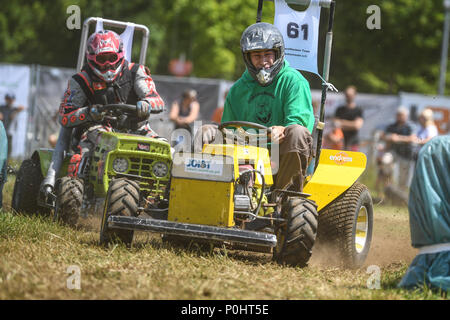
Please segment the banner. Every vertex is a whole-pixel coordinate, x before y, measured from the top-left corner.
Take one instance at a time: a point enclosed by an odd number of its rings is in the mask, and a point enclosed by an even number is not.
[[[8,132],[12,137],[12,142],[10,148],[11,152],[10,157],[13,158],[22,157],[25,153],[26,133],[27,129],[28,109],[30,82],[30,66],[7,64],[2,64],[0,67],[0,104],[4,106],[5,102],[4,97],[7,92],[13,93],[16,98],[13,106],[22,106],[26,107],[23,111],[18,113],[14,120],[10,124]]]
[[[302,70],[318,74],[317,62],[318,52],[318,41],[319,33],[320,11],[319,0],[311,0],[309,7],[304,11],[301,12],[291,9],[284,0],[275,0],[275,15],[274,24],[279,30],[283,36],[285,47],[285,57],[292,67],[298,70]]]

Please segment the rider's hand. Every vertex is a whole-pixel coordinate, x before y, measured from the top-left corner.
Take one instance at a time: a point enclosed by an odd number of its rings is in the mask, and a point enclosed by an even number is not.
[[[204,144],[208,144],[214,141],[216,135],[218,131],[217,127],[213,125],[204,125],[206,126],[202,126],[202,136],[203,142]]]
[[[138,101],[136,105],[137,109],[137,116],[142,119],[143,118],[148,118],[148,117],[150,114],[150,106],[148,102],[143,100],[139,101]]]
[[[271,129],[271,142],[275,143],[279,143],[283,142],[285,135],[284,136],[285,127],[281,126],[272,126]]]
[[[98,110],[98,107],[101,105],[92,105],[90,109],[89,108],[89,113],[91,117],[94,121],[101,121],[103,118],[103,113]]]

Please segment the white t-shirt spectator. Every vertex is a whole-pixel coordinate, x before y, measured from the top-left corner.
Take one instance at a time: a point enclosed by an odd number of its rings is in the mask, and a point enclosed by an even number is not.
[[[417,138],[421,140],[423,140],[434,137],[438,135],[438,131],[436,126],[434,125],[430,125],[426,127],[420,127],[420,128],[417,133]]]

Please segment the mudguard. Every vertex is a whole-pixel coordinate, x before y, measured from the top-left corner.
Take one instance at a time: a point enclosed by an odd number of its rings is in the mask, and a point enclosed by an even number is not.
[[[318,206],[318,212],[334,200],[356,182],[366,168],[367,159],[364,153],[338,150],[322,149],[320,154],[319,163],[314,174],[304,187],[303,193],[311,194],[310,199],[315,201]]]

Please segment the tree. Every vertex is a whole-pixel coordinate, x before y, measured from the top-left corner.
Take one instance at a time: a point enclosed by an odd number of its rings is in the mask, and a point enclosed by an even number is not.
[[[122,1],[87,0],[35,1],[17,0],[3,3],[0,13],[0,61],[5,62],[36,64],[75,68],[77,60],[81,30],[70,30],[65,26],[68,15],[66,10],[69,5],[78,5],[81,10],[82,21],[91,16],[95,16],[147,25],[150,30],[150,38],[146,61],[154,74],[168,74],[169,61],[183,54],[194,63],[192,76],[236,80],[245,69],[239,45],[241,34],[246,27],[255,22],[258,0],[174,0],[168,1],[160,0],[148,1],[144,0]],[[390,93],[405,91],[433,94],[437,93],[444,13],[442,1],[416,0],[398,0],[394,1],[368,0],[353,1],[345,0],[336,0],[334,35],[330,74],[330,80],[337,88],[342,89],[349,84],[355,84],[361,92]],[[380,7],[381,29],[369,30],[365,24],[370,15],[366,11],[371,4]],[[262,21],[273,23],[274,6],[272,2],[265,1]],[[328,10],[322,10],[320,44],[324,43]],[[321,84],[314,75],[306,74],[313,88],[320,88]],[[138,58],[140,40],[135,36],[136,41],[133,50],[134,59]],[[318,47],[320,57],[324,45]],[[319,59],[319,71],[322,64]]]

